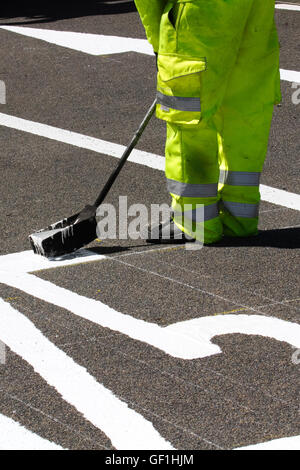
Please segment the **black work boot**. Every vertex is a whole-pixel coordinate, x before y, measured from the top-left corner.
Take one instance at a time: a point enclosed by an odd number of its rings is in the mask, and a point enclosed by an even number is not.
[[[173,217],[155,226],[149,226],[147,233],[145,237],[147,243],[155,243],[160,244],[164,243],[166,244],[183,243],[181,244],[195,242],[195,239],[180,230],[174,222]]]

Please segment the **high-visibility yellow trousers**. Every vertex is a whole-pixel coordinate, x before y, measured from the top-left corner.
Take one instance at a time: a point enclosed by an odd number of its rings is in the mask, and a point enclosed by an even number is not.
[[[259,181],[267,151],[269,134],[274,104],[280,102],[279,50],[278,39],[274,18],[274,0],[174,0],[167,3],[161,18],[159,41],[158,70],[157,116],[167,122],[166,159],[166,176],[175,216],[175,223],[185,232],[192,236],[198,223],[204,226],[204,243],[213,243],[220,239],[223,234],[231,236],[249,236],[257,233],[259,204]]]

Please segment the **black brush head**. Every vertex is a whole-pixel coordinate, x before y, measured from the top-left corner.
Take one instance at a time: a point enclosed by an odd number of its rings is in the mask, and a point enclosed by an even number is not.
[[[48,258],[53,258],[60,257],[73,252],[85,246],[97,238],[96,206],[86,206],[82,211],[68,218],[62,220],[45,229],[39,231],[30,235],[29,238],[33,251],[38,254]]]

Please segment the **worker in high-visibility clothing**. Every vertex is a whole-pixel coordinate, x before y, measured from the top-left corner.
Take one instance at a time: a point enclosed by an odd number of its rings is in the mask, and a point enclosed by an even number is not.
[[[243,237],[257,234],[260,195],[259,190],[260,177],[267,151],[269,134],[274,104],[280,103],[279,44],[274,18],[274,0],[135,0],[148,39],[157,55],[158,78],[157,107],[157,117],[167,121],[166,159],[166,174],[168,188],[172,198],[173,217],[168,223],[173,224],[174,234],[184,232],[186,239],[194,239],[198,223],[204,225],[204,243],[210,244],[219,241],[223,235]],[[164,229],[160,224],[159,232],[150,230],[148,241],[158,241]]]

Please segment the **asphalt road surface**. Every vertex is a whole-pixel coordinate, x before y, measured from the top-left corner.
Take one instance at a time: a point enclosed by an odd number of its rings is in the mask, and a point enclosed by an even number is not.
[[[300,53],[300,5],[292,1],[275,11],[280,36],[283,104],[275,109],[268,155],[262,179],[262,200],[260,212],[260,235],[254,239],[225,242],[196,251],[187,250],[180,246],[149,246],[142,240],[98,240],[72,258],[51,262],[32,254],[28,241],[29,234],[75,212],[93,199],[112,170],[122,149],[110,144],[126,145],[153,100],[155,92],[155,61],[147,44],[138,15],[131,1],[86,1],[76,8],[62,2],[30,2],[1,6],[0,51],[0,180],[1,184],[0,307],[0,448],[129,449],[229,449],[264,444],[270,448],[300,448],[299,395],[300,302],[299,281],[300,215],[299,111]],[[169,203],[162,166],[165,130],[163,123],[153,119],[139,143],[134,162],[128,162],[106,201],[118,206],[119,196],[127,196],[129,204]]]

